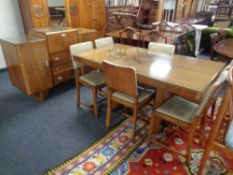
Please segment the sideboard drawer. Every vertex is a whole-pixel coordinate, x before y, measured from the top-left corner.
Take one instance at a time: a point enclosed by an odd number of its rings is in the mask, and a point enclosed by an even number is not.
[[[64,51],[62,52],[54,53],[50,55],[50,61],[52,66],[56,66],[61,64],[73,62],[71,61],[71,57],[69,51]]]
[[[68,70],[70,71],[63,72],[59,74],[57,74],[53,76],[54,80],[54,84],[56,85],[66,81],[74,78],[74,71],[72,70]]]
[[[59,74],[63,72],[70,71],[68,70],[73,70],[73,66],[72,62],[69,62],[67,63],[55,66],[52,67],[52,71],[53,75]]]
[[[68,50],[69,50],[69,46],[73,44],[77,43],[77,39],[78,35],[77,36],[77,31],[70,31],[68,32],[63,32],[55,33],[47,35],[49,52],[52,53]]]

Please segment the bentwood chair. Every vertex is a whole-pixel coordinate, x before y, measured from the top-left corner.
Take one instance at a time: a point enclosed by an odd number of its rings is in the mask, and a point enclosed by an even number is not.
[[[152,115],[151,123],[149,131],[148,140],[149,144],[151,142],[176,153],[180,154],[185,157],[185,165],[189,165],[193,140],[195,131],[197,124],[200,120],[204,119],[209,107],[215,102],[218,96],[222,89],[227,75],[227,71],[224,71],[213,84],[209,87],[207,91],[203,97],[201,104],[197,104],[181,97],[175,95],[171,97],[166,101],[162,105],[155,109]],[[153,139],[153,124],[158,124],[161,119],[178,126],[184,130],[188,131],[188,137],[186,150],[186,154],[180,153],[173,148],[163,143]],[[204,127],[201,127],[200,133],[202,134],[200,139],[202,143],[203,138]]]
[[[127,67],[113,64],[109,62],[105,61],[103,62],[104,72],[108,89],[107,96],[107,106],[108,104],[107,111],[106,124],[106,128],[110,127],[111,120],[111,116],[112,102],[115,102],[123,105],[129,108],[133,109],[132,122],[132,138],[134,139],[135,135],[137,119],[137,113],[140,108],[147,104],[151,102],[151,100],[155,98],[155,94],[153,92],[142,89],[138,89],[137,84],[136,72],[134,68],[132,67]]]
[[[148,46],[148,52],[151,54],[161,53],[168,54],[174,54],[175,50],[175,46],[174,45],[159,43],[154,42],[150,42]]]
[[[126,28],[121,31],[120,31],[119,35],[120,33],[120,41],[122,44],[135,45],[140,46],[141,40],[141,36],[140,32],[136,29],[131,27],[128,27]]]
[[[203,155],[201,163],[199,168],[198,175],[203,175],[204,173],[205,175],[204,170],[206,166],[206,163],[210,156],[210,152],[213,151],[217,151],[221,152],[222,155],[225,155],[232,158],[233,156],[233,120],[232,122],[233,114],[233,108],[232,110],[233,104],[233,73],[233,67],[231,67],[228,74],[227,85],[225,89],[224,95],[221,102],[220,106],[211,130],[208,142]],[[224,127],[226,131],[228,130],[227,135],[226,133],[224,143],[219,142],[219,138],[218,137],[220,132],[223,128]],[[229,115],[228,120],[225,120],[227,112],[229,112]],[[220,168],[226,167],[218,163],[216,164],[220,166]],[[207,168],[211,171],[213,170],[210,168],[211,169]],[[215,173],[214,170],[213,173]]]
[[[96,49],[97,48],[99,48],[112,45],[114,44],[113,38],[111,37],[107,37],[103,38],[99,38],[95,40]]]
[[[152,30],[142,35],[142,46],[145,47],[146,47],[146,40],[145,40],[147,36],[149,39],[149,41],[153,42],[157,42],[161,39],[164,43],[167,43],[167,37],[166,37],[161,34],[156,30]]]
[[[81,103],[86,106],[87,106],[84,102],[81,102],[80,97],[80,84],[91,89],[92,91],[93,107],[88,106],[89,107],[92,109],[93,109],[95,116],[98,117],[98,107],[97,96],[98,90],[103,89],[101,88],[105,87],[105,80],[103,72],[97,71],[92,71],[86,74],[85,75],[83,69],[84,65],[81,64],[76,62],[73,57],[75,53],[75,55],[79,55],[87,51],[89,51],[93,49],[93,45],[92,42],[88,41],[89,42],[85,42],[76,44],[70,46],[70,50],[72,58],[73,66],[75,71],[76,87],[76,94],[77,104],[80,108],[80,103]]]

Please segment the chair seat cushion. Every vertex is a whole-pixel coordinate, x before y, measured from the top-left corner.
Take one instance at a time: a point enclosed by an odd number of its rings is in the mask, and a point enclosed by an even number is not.
[[[153,91],[141,89],[138,89],[138,103],[140,103],[147,99],[148,98],[152,97],[156,94]],[[134,99],[133,96],[128,95],[124,93],[118,92],[114,92],[112,95],[112,96],[123,100],[133,104],[134,103]]]
[[[79,77],[79,81],[80,80],[91,85],[92,86],[96,86],[100,85],[105,84],[105,78],[103,72],[97,71],[92,71],[92,72],[85,74]]]
[[[174,96],[170,98],[158,108],[155,110],[158,112],[165,114],[169,116],[187,123],[191,123],[192,121],[192,119],[196,112],[199,106],[198,104],[194,103],[183,98],[178,96]]]
[[[227,147],[233,150],[233,121],[232,121],[229,128],[226,136],[225,141]]]

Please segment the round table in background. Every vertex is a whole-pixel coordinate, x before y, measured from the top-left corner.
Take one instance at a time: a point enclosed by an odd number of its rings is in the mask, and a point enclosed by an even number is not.
[[[225,39],[227,40],[223,40],[218,43],[214,46],[214,50],[216,53],[229,59],[233,59],[233,39]]]

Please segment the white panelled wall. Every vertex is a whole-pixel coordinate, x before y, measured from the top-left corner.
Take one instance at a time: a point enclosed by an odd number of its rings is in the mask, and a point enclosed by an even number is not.
[[[22,20],[18,3],[18,0],[0,0],[0,38],[5,38],[14,36],[22,34],[24,34],[24,32]],[[3,55],[1,47],[0,48],[0,69],[5,68],[6,66]]]

